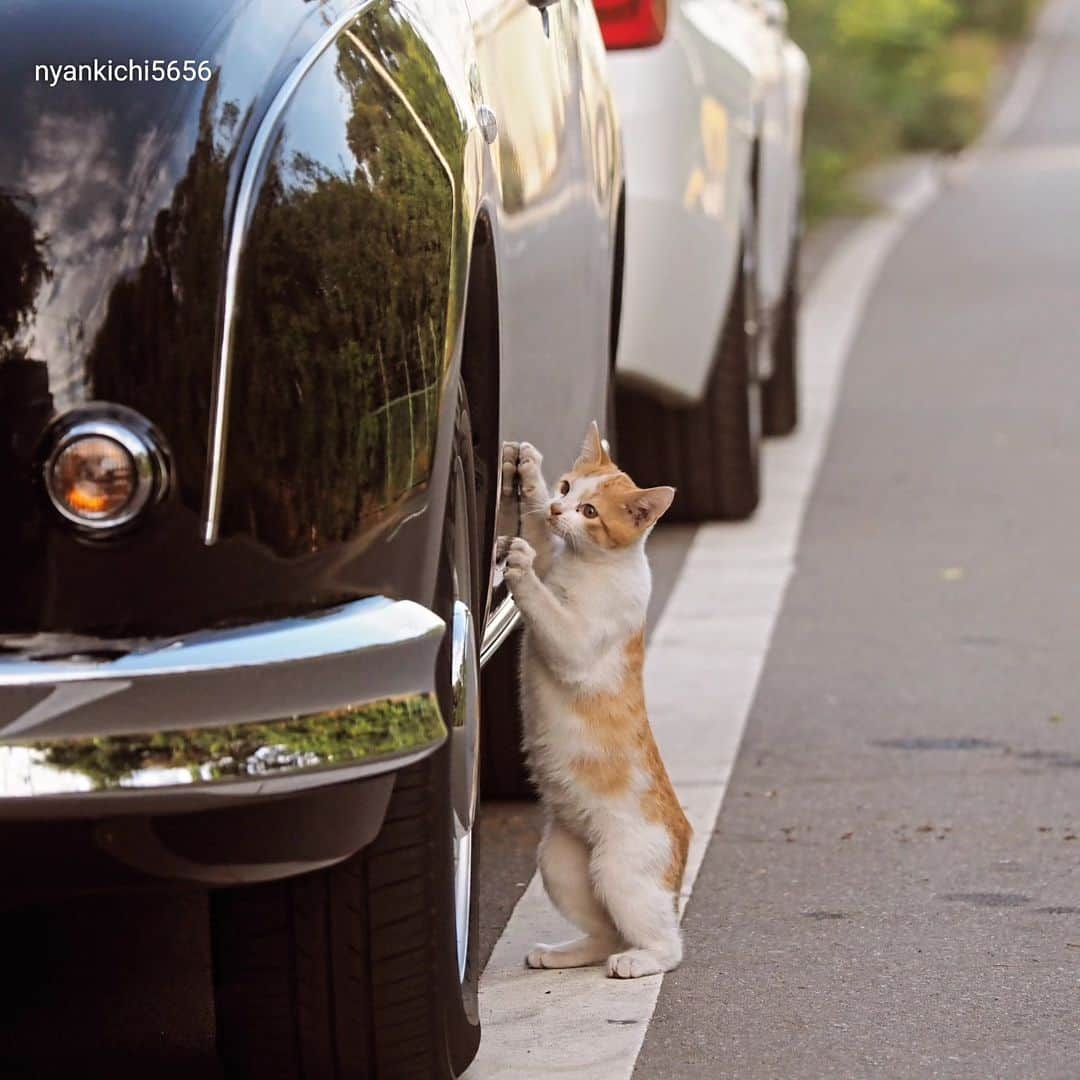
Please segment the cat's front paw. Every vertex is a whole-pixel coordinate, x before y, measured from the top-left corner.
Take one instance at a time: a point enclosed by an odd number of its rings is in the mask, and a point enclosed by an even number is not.
[[[520,480],[522,494],[529,499],[546,493],[541,467],[543,456],[537,448],[528,442],[519,443],[517,469]]]
[[[509,498],[514,495],[514,484],[518,471],[520,448],[520,444],[516,442],[504,442],[502,447],[501,470],[502,496]]]
[[[525,540],[519,537],[511,539],[507,548],[504,578],[512,590],[521,582],[526,575],[532,572],[536,554],[532,546]]]

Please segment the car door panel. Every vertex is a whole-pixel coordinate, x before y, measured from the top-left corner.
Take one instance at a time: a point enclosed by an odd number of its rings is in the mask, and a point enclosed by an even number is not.
[[[550,34],[545,36],[540,13],[522,0],[470,0],[484,101],[495,113],[499,127],[491,158],[495,178],[495,230],[502,363],[500,386],[501,429],[504,439],[533,441],[549,454],[556,469],[570,462],[590,419],[602,415],[606,384],[606,365],[599,351],[605,338],[596,325],[605,324],[598,270],[598,240],[606,240],[595,204],[588,189],[579,94],[582,83],[577,42],[578,22],[582,14],[579,0],[564,0],[549,9]]]

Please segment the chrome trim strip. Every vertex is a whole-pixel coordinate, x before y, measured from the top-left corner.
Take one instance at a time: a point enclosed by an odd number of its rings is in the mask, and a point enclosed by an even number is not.
[[[356,654],[365,650],[404,644],[426,638],[441,639],[446,624],[421,604],[375,596],[308,618],[298,617],[218,631],[205,631],[165,641],[111,660],[30,660],[0,656],[0,691],[7,687],[52,687],[69,683],[82,684],[115,680],[142,680],[167,676],[220,674],[246,667],[266,668],[276,665]],[[0,738],[9,737],[27,725],[15,724],[0,728]]]
[[[226,433],[240,263],[252,211],[256,184],[268,148],[279,120],[306,75],[347,26],[375,1],[360,0],[347,7],[343,14],[331,23],[313,46],[301,59],[280,88],[260,121],[244,164],[230,231],[225,278],[220,348],[212,397],[207,486],[203,511],[203,538],[206,545],[215,544],[219,535],[224,475]]]
[[[266,795],[272,790],[269,781],[286,780],[291,791],[379,775],[405,766],[440,747],[448,734],[434,695],[419,694],[395,700],[381,700],[354,708],[275,722],[111,737],[55,740],[27,745],[0,744],[0,819],[6,802],[79,797],[96,805],[102,794],[174,793],[178,790],[211,794],[220,787],[232,795]]]
[[[364,761],[239,778],[221,779],[207,783],[193,782],[164,786],[126,784],[95,790],[87,777],[84,791],[75,790],[77,778],[69,773],[67,791],[60,791],[55,782],[46,789],[45,774],[41,774],[42,791],[13,796],[6,781],[0,801],[0,822],[112,817],[129,814],[154,814],[227,808],[270,798],[301,794],[326,786],[372,779],[404,769],[429,756],[443,745],[445,738],[441,738],[428,745],[399,753],[387,753]],[[0,749],[0,779],[10,770],[11,764],[5,749]]]
[[[20,651],[0,657],[0,818],[13,804],[55,795],[100,806],[103,792],[194,788],[205,791],[257,781],[246,793],[263,795],[286,779],[293,790],[398,768],[404,756],[433,751],[445,738],[447,729],[437,703],[435,681],[438,652],[445,633],[445,622],[418,603],[373,597],[313,616],[151,642],[129,643],[72,639],[82,655],[56,657],[64,639],[6,641]]]
[[[481,646],[480,659],[481,668],[487,664],[504,642],[520,623],[520,614],[511,596],[507,597],[488,618]]]

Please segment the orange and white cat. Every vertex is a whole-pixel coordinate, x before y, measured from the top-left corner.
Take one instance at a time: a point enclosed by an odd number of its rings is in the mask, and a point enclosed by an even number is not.
[[[522,536],[502,543],[507,556],[505,576],[525,624],[521,669],[525,751],[547,818],[537,858],[546,890],[556,908],[584,934],[560,945],[537,945],[525,960],[533,968],[576,967],[606,962],[609,976],[632,979],[673,969],[683,958],[677,906],[691,831],[660,756],[647,717],[643,681],[645,617],[652,583],[644,547],[647,536],[675,497],[672,487],[641,489],[612,462],[594,422],[578,460],[550,495],[541,472],[541,454],[528,443],[506,445],[503,466],[504,487],[517,475],[522,503]]]

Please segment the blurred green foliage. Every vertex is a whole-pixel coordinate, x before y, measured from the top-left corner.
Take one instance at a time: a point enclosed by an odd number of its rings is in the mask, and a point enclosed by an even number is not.
[[[1041,0],[959,0],[957,6],[959,10],[959,25],[968,28],[982,30],[1006,38],[1020,37],[1028,28],[1035,13],[1041,4]]]
[[[994,66],[1003,42],[1025,33],[1040,0],[790,0],[792,36],[805,48],[812,65],[812,85],[806,132],[807,187],[806,208],[811,221],[851,207],[855,201],[848,181],[855,170],[887,154],[903,149],[958,151],[976,136],[984,121]]]

